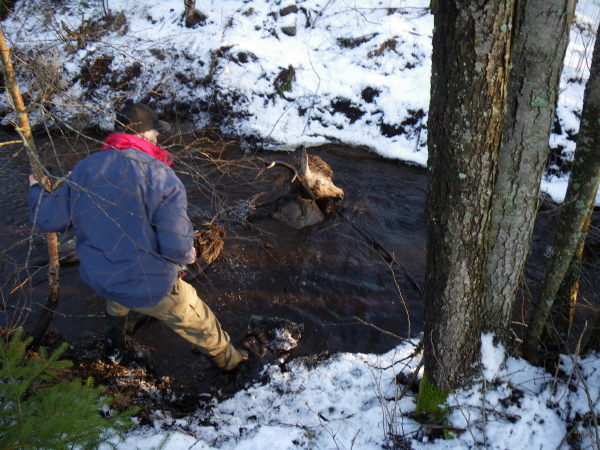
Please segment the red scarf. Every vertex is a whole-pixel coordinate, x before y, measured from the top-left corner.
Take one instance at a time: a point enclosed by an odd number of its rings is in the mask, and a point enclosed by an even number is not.
[[[131,148],[136,149],[148,154],[169,166],[173,164],[174,156],[151,142],[140,137],[124,133],[111,133],[105,140],[100,150],[127,149]]]

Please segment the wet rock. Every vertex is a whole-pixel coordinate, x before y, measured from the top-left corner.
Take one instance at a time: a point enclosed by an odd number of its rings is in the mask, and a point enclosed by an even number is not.
[[[297,29],[295,25],[293,26],[285,26],[281,27],[281,31],[288,36],[292,37],[297,35]]]
[[[281,9],[279,14],[283,17],[284,16],[291,14],[296,13],[300,10],[299,9],[295,4],[292,4]]]

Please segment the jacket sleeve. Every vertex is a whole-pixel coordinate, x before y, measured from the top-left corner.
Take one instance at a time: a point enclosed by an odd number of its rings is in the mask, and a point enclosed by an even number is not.
[[[187,214],[187,197],[183,184],[178,180],[165,192],[163,192],[162,199],[154,213],[152,221],[155,226],[159,249],[159,253],[167,259],[179,264],[186,264],[190,262],[194,259],[194,252],[193,248],[194,236],[192,224]]]
[[[67,181],[61,187],[54,192],[50,193],[43,189],[42,185],[38,183],[31,186],[27,197],[29,206],[29,219],[40,230],[46,232],[63,232],[67,230],[71,222],[70,210],[69,207],[70,201],[68,196],[69,188]]]

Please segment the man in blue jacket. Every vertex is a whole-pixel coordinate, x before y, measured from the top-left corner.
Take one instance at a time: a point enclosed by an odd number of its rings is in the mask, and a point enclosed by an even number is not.
[[[187,198],[184,186],[170,167],[174,161],[172,155],[156,145],[158,133],[171,129],[169,123],[159,120],[149,106],[139,103],[126,106],[117,115],[115,126],[116,133],[109,135],[100,150],[78,163],[61,187],[49,194],[31,175],[28,199],[31,221],[41,230],[47,232],[64,232],[70,227],[77,238],[76,250],[80,261],[80,275],[84,282],[107,300],[105,354],[114,362],[120,362],[125,348],[126,315],[130,309],[159,319],[196,346],[222,370],[231,370],[248,358],[248,352],[234,348],[212,311],[198,296],[194,288],[179,277],[180,267],[195,260],[193,227],[187,215]]]

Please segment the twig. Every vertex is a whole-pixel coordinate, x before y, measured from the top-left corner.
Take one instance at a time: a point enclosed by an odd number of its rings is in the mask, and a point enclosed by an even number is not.
[[[573,362],[573,366],[566,381],[565,386],[565,390],[562,396],[558,401],[560,402],[568,392],[568,387],[572,380],[576,369],[576,363],[579,358],[581,347],[582,342],[584,334],[587,328],[587,320],[584,325],[584,328],[580,336],[575,350],[575,354],[569,354]],[[554,385],[552,389],[555,389]],[[556,377],[555,382],[556,384]],[[558,366],[557,369],[558,372]],[[567,348],[568,351],[568,347]]]
[[[66,314],[53,310],[52,313],[63,317],[64,318],[85,319],[90,318],[103,319],[105,316],[105,314],[98,314],[76,315]],[[5,305],[4,308],[18,311],[22,311],[33,312],[34,310],[29,307],[21,307],[13,305]],[[36,305],[46,309],[46,305],[42,304],[43,303],[36,302],[31,305]]]
[[[421,424],[421,428],[432,429],[437,429],[444,430],[453,431],[460,434],[468,430],[466,430],[466,429],[454,427],[449,425],[437,424]]]
[[[409,339],[401,337],[395,334],[380,328],[374,325],[363,320],[356,316],[352,317],[363,324],[371,327],[383,333],[391,336],[400,340],[404,342],[411,343],[413,342]]]
[[[573,369],[577,372],[579,380],[582,384],[587,397],[590,417],[592,420],[594,426],[593,433],[596,439],[592,440],[592,444],[596,449],[600,449],[600,437],[598,425],[598,418],[594,407],[595,401],[591,397],[590,390],[585,380],[585,378],[581,370],[577,364],[577,360],[581,349],[581,345],[584,333],[587,327],[587,322],[586,320],[584,329],[578,341],[576,349],[575,356],[573,359]]]
[[[422,358],[412,372],[409,380],[406,385],[403,389],[399,394],[395,396],[394,401],[397,402],[401,400],[408,392],[411,388],[416,382],[416,379],[420,370],[424,363]]]
[[[306,130],[309,125],[311,118],[316,102],[317,94],[320,88],[321,82],[321,78],[318,73],[313,64],[310,55],[310,50],[307,53],[310,65],[318,80],[317,88],[312,96],[312,101],[310,106],[307,112],[307,119],[304,127],[302,133],[303,136]]]
[[[484,411],[487,413],[491,413],[498,416],[508,419],[512,421],[516,421],[521,419],[521,415],[507,413],[495,410],[494,409],[481,406],[479,406],[464,404],[463,407],[467,407]]]
[[[423,299],[424,297],[424,293],[420,286],[408,272],[404,266],[398,262],[396,258],[381,244],[366,232],[359,227],[348,219],[342,213],[338,211],[338,215],[345,221],[350,224],[355,231],[356,231],[368,242],[370,246],[382,256],[386,258],[386,262],[394,263],[398,265],[403,271],[409,280],[418,291]]]
[[[407,316],[408,328],[408,332],[407,334],[410,339],[411,335],[411,325],[410,312],[407,304],[404,297],[400,286],[398,282],[394,271],[392,267],[393,263],[387,263],[390,270],[392,277],[394,283],[398,292],[400,298],[404,307]]]
[[[589,388],[582,374],[580,369],[577,367],[576,369],[580,378],[580,380],[584,387],[584,390],[586,394],[588,402],[588,407],[590,408],[590,412],[588,414],[591,419],[592,419],[594,427],[593,431],[595,436],[595,448],[598,449],[600,448],[600,439],[598,425],[598,418],[594,408],[594,402],[591,397]],[[594,444],[594,441],[591,442]]]
[[[305,404],[309,411],[316,415],[318,417],[320,425],[331,437],[332,438],[337,449],[340,450],[340,446],[341,442],[338,444],[339,439],[336,437],[338,432],[339,432],[339,428],[338,426],[338,431],[334,433],[329,427],[324,424],[324,421],[329,422],[330,420],[325,417],[320,413],[315,412],[309,405],[309,404],[305,402]]]
[[[0,147],[1,146],[16,144],[22,144],[25,142],[22,140],[14,140],[12,141],[8,141],[0,143]]]
[[[488,408],[485,407],[487,386],[486,385],[486,379],[484,375],[483,380],[483,390],[481,399],[482,405],[481,404],[482,418],[482,424],[483,442],[484,448],[488,448],[487,437],[487,417],[486,412]]]

